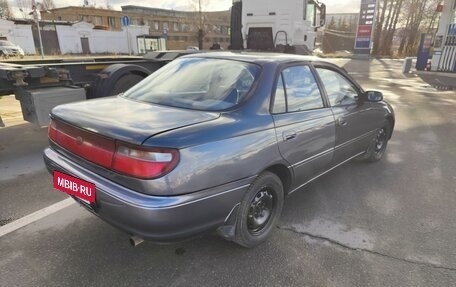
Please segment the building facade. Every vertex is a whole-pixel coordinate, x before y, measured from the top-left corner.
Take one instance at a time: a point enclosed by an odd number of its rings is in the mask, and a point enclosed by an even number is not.
[[[36,52],[35,46],[33,41],[32,24],[30,23],[16,23],[12,21],[4,19],[0,19],[0,40],[6,40],[10,41],[19,46],[23,49],[26,54],[35,54]]]
[[[77,7],[73,6],[58,8],[50,10],[51,13],[42,13],[42,19],[60,21],[83,21],[93,24],[95,28],[116,31],[122,30],[122,16],[129,16],[131,26],[149,26],[149,35],[154,36],[162,36],[166,38],[168,49],[185,49],[190,46],[198,46],[198,31],[201,27],[204,33],[203,48],[208,49],[214,43],[218,43],[224,48],[228,47],[230,38],[229,34],[230,18],[230,11],[208,12],[178,11],[129,5],[127,6],[122,6],[122,11],[89,7]]]
[[[95,29],[95,25],[84,21],[72,22],[41,20],[39,23],[40,35],[38,32],[38,25],[33,20],[25,19],[12,21],[8,20],[0,19],[0,39],[4,40],[8,40],[21,47],[27,55],[40,54],[41,50],[39,35],[41,36],[44,55],[77,54],[131,54],[135,55],[144,53],[145,48],[149,49],[156,39],[150,39],[153,37],[145,37],[149,30],[149,26],[133,26],[128,29],[111,30]],[[153,50],[159,50],[159,47]]]

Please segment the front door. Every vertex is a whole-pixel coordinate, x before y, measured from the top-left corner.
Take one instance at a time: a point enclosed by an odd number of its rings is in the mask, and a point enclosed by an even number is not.
[[[373,112],[368,108],[369,102],[363,102],[359,101],[361,90],[347,77],[341,72],[335,69],[317,66],[316,69],[330,102],[336,123],[336,139],[334,160],[336,165],[366,150],[372,138],[375,134],[376,128],[374,119],[372,118]]]
[[[272,110],[278,144],[280,152],[284,158],[290,165],[294,173],[295,179],[295,184],[292,189],[299,187],[315,176],[326,170],[331,163],[333,158],[335,135],[335,129],[334,118],[331,109],[325,105],[320,90],[313,74],[309,66],[304,64],[284,68],[277,80]]]

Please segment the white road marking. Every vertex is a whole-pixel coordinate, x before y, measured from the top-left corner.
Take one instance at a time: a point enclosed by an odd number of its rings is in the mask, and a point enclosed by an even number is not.
[[[49,206],[30,214],[23,217],[5,225],[0,227],[0,237],[1,237],[25,226],[26,226],[43,218],[59,211],[75,203],[75,202],[72,198],[68,198],[62,201],[61,201]]]

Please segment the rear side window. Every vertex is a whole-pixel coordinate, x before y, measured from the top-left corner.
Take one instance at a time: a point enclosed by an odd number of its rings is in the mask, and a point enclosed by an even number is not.
[[[275,97],[274,104],[272,111],[275,113],[285,112],[282,106],[286,104],[286,112],[292,112],[310,110],[322,108],[324,107],[323,100],[318,85],[312,72],[308,66],[303,65],[301,66],[295,66],[284,69],[281,74],[278,80]]]
[[[287,111],[285,93],[282,76],[280,74],[277,84],[275,95],[272,112],[276,114],[279,113],[284,113]]]

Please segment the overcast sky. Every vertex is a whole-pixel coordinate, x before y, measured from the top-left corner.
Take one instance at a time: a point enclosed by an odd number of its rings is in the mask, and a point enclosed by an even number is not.
[[[149,0],[140,2],[132,0],[88,0],[90,5],[101,6],[106,7],[109,3],[115,10],[121,10],[121,6],[126,5],[132,5],[179,10],[195,10],[194,6],[199,0]],[[355,12],[359,11],[360,0],[319,0],[326,4],[328,13]],[[203,9],[212,11],[217,10],[228,10],[232,4],[232,0],[201,0],[203,4]],[[54,0],[56,7],[75,6],[83,6],[83,0]],[[16,11],[17,3],[22,1],[12,0],[8,0],[10,4],[10,7],[15,7],[14,11]],[[36,1],[40,3],[40,0]]]

